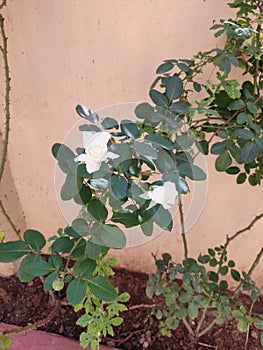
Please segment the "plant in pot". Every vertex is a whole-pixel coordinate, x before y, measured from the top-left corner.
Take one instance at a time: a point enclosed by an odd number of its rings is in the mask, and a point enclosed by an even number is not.
[[[57,234],[49,239],[48,257],[41,254],[47,243],[43,234],[35,230],[27,230],[20,240],[0,243],[0,262],[9,262],[22,258],[18,272],[21,281],[30,281],[37,277],[42,277],[44,290],[53,293],[65,288],[68,302],[77,310],[83,309],[84,313],[77,322],[86,330],[79,336],[82,347],[98,348],[102,335],[113,335],[113,327],[122,324],[121,312],[127,309],[125,305],[129,298],[127,292],[119,295],[117,289],[105,278],[114,273],[110,266],[116,264],[116,259],[106,257],[109,249],[124,249],[126,244],[125,231],[138,226],[144,235],[151,236],[156,226],[163,230],[172,231],[174,224],[171,208],[178,207],[180,219],[184,259],[177,262],[170,254],[165,253],[155,261],[157,269],[156,273],[149,276],[146,294],[150,299],[155,295],[162,296],[162,302],[153,307],[148,319],[158,318],[161,335],[170,337],[181,322],[185,325],[194,348],[198,345],[201,337],[217,324],[221,324],[230,319],[236,320],[238,330],[247,332],[252,325],[263,330],[263,318],[252,314],[252,308],[261,292],[252,279],[252,274],[263,256],[262,246],[248,272],[238,270],[228,253],[229,245],[251,228],[263,215],[259,214],[244,228],[229,236],[223,242],[194,258],[189,256],[187,235],[185,230],[183,200],[188,195],[191,182],[204,181],[207,175],[196,163],[197,154],[216,155],[215,166],[217,171],[235,176],[238,184],[246,182],[252,186],[260,185],[263,173],[263,120],[262,115],[263,100],[260,93],[262,89],[262,37],[261,33],[263,2],[258,0],[235,0],[229,6],[237,10],[237,18],[224,20],[212,27],[216,32],[215,36],[226,35],[225,48],[199,52],[190,59],[168,59],[157,68],[157,76],[150,89],[149,95],[152,103],[144,102],[135,107],[136,120],[124,119],[119,121],[111,116],[101,119],[97,113],[80,104],[76,108],[77,114],[87,122],[79,127],[83,137],[83,144],[72,151],[67,145],[56,143],[51,150],[66,178],[60,192],[62,200],[73,201],[80,206],[79,214],[68,227],[58,230]],[[217,81],[201,83],[203,70],[211,65]],[[247,310],[239,298],[241,292],[247,292],[251,298],[251,309]],[[233,69],[243,74],[240,81],[230,76]],[[207,313],[213,314],[213,321],[207,324]],[[195,98],[193,92],[202,93],[203,99]],[[228,290],[230,278],[235,285],[234,289]]]

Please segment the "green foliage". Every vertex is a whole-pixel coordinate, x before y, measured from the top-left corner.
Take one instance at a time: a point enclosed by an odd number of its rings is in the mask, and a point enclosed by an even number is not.
[[[249,326],[254,323],[259,330],[263,328],[261,320],[252,317],[238,299],[238,293],[241,291],[249,291],[253,303],[259,295],[259,291],[254,283],[246,273],[242,272],[242,278],[240,273],[234,268],[235,264],[233,260],[228,260],[227,255],[226,245],[207,250],[207,254],[200,254],[197,260],[190,258],[185,259],[182,263],[176,263],[172,261],[172,257],[168,254],[163,254],[161,259],[156,260],[157,273],[150,275],[147,285],[146,293],[149,298],[162,295],[164,299],[164,305],[152,308],[151,316],[159,320],[159,328],[162,335],[171,336],[173,331],[177,328],[180,322],[183,322],[197,339],[202,335],[209,331],[211,327],[203,322],[208,309],[215,319],[209,322],[215,324],[223,323],[226,319],[235,319],[237,322],[237,328],[241,331],[247,331]],[[228,290],[228,283],[225,278],[229,273],[235,282],[238,282],[237,288],[231,291]],[[208,264],[208,268],[204,267]],[[213,267],[212,271],[209,267]]]
[[[128,294],[124,293],[118,296],[114,301],[107,303],[101,303],[99,299],[91,293],[87,293],[87,298],[84,302],[77,306],[76,310],[84,309],[85,313],[77,321],[77,325],[88,329],[82,333],[80,337],[80,342],[81,346],[85,348],[90,345],[92,350],[96,350],[97,349],[101,339],[101,335],[105,337],[108,334],[113,337],[114,331],[114,327],[119,326],[124,320],[119,316],[121,312],[126,311],[127,307],[123,303],[127,302],[130,298]],[[117,296],[117,290],[116,293]]]
[[[80,213],[71,224],[50,238],[48,257],[43,257],[42,250],[46,244],[45,236],[37,230],[26,230],[22,239],[11,242],[3,242],[4,236],[0,241],[0,262],[11,262],[22,258],[18,272],[21,281],[31,281],[36,277],[44,277],[44,291],[65,289],[68,302],[78,310],[83,309],[84,313],[76,322],[87,330],[81,334],[80,341],[83,347],[90,345],[93,350],[97,349],[102,336],[113,335],[114,327],[122,323],[121,312],[127,309],[124,303],[130,299],[126,292],[118,296],[118,291],[106,277],[114,274],[110,265],[116,265],[114,258],[106,258],[109,249],[123,249],[126,244],[125,230],[138,226],[145,236],[151,236],[156,225],[164,230],[172,231],[174,223],[169,207],[178,199],[185,260],[176,263],[167,252],[156,262],[157,272],[149,276],[146,293],[150,299],[155,295],[163,297],[163,303],[152,309],[151,316],[158,318],[160,333],[169,337],[182,321],[192,338],[196,341],[216,324],[220,324],[229,319],[235,320],[240,331],[248,331],[251,324],[263,331],[262,319],[250,315],[238,298],[238,292],[246,291],[254,304],[260,292],[251,278],[252,269],[248,273],[238,270],[234,261],[228,259],[227,249],[230,239],[223,245],[212,248],[195,259],[189,257],[185,232],[181,196],[189,192],[188,181],[204,181],[207,177],[205,172],[194,163],[198,153],[214,156],[216,171],[236,177],[237,184],[260,185],[263,175],[263,124],[262,71],[263,61],[261,31],[263,7],[260,1],[246,0],[234,0],[229,6],[238,10],[236,19],[221,20],[213,25],[216,38],[225,33],[227,39],[224,49],[215,48],[205,52],[199,52],[190,59],[169,59],[160,64],[156,71],[157,76],[149,90],[151,103],[143,102],[135,108],[136,122],[125,118],[119,122],[110,116],[101,120],[97,113],[82,105],[76,105],[76,112],[86,122],[78,128],[85,136],[85,144],[73,151],[65,144],[56,143],[52,148],[52,153],[65,177],[60,194],[62,200],[75,202],[80,208]],[[203,83],[203,70],[214,69],[216,81]],[[12,343],[0,332],[0,348],[7,349]],[[245,77],[242,83],[233,78],[233,68]],[[209,309],[214,319],[209,326],[203,321]],[[236,286],[235,290],[227,291],[229,278]],[[98,159],[96,151],[106,149],[105,153]],[[174,188],[174,193],[164,193],[167,187]],[[259,261],[263,251],[255,261]]]

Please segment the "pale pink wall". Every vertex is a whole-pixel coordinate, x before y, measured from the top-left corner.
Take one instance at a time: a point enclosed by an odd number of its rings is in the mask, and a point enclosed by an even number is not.
[[[75,104],[82,103],[94,109],[121,102],[147,100],[148,89],[154,77],[155,69],[163,59],[178,57],[188,58],[199,50],[205,50],[223,43],[213,38],[209,28],[214,20],[230,16],[230,11],[226,4],[230,0],[98,0],[8,0],[8,6],[5,12],[7,29],[9,40],[9,55],[12,79],[12,115],[10,151],[9,155],[14,179],[25,215],[28,227],[37,228],[49,236],[65,223],[56,202],[53,184],[54,162],[50,150],[53,143],[61,141],[78,119],[74,111]],[[247,185],[236,186],[234,178],[216,173],[213,169],[212,160],[209,160],[209,189],[205,209],[194,227],[188,233],[193,239],[190,248],[192,254],[223,241],[226,233],[231,233],[247,224],[254,215],[259,213],[263,198],[262,188],[252,188]],[[137,269],[152,270],[153,262],[149,252],[172,250],[179,258],[180,244],[177,226],[174,233],[167,233],[149,244],[136,248],[132,248],[116,254],[120,259],[121,265]],[[233,254],[242,268],[250,264],[247,251],[256,253],[262,243],[262,223],[258,223],[254,230],[246,238],[239,241]],[[257,269],[257,276],[263,286],[262,269]],[[176,246],[169,250],[174,241]]]

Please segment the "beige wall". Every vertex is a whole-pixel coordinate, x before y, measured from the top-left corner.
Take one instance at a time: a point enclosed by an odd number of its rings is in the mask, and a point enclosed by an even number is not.
[[[52,144],[63,140],[68,131],[78,120],[74,110],[75,105],[81,103],[95,109],[116,103],[147,100],[148,89],[154,77],[155,69],[162,60],[175,57],[188,58],[199,50],[205,50],[223,43],[213,38],[209,29],[213,20],[230,16],[230,11],[226,4],[230,0],[92,0],[8,0],[8,6],[5,10],[6,24],[9,40],[9,56],[12,79],[12,117],[9,156],[15,185],[17,189],[28,227],[39,229],[48,236],[65,224],[56,201],[53,184],[54,162],[50,151]],[[190,250],[193,255],[223,241],[226,234],[234,232],[245,225],[262,210],[263,195],[262,188],[252,188],[247,185],[236,186],[234,178],[216,173],[213,169],[213,160],[209,160],[209,190],[204,210],[196,224],[188,233],[191,238]],[[173,251],[180,259],[180,242],[177,224],[174,232],[165,234],[148,244],[137,248],[130,248],[117,254],[121,265],[136,269],[152,270],[153,262],[149,252]],[[260,222],[246,237],[238,241],[233,253],[242,269],[251,263],[249,253],[255,254],[262,245],[262,230],[263,222]],[[258,268],[256,272],[257,278],[263,286],[262,269]]]

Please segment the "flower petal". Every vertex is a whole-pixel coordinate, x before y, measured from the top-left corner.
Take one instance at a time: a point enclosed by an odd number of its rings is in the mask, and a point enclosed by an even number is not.
[[[83,131],[83,144],[84,148],[87,148],[90,143],[96,138],[96,134],[98,134],[93,132],[87,131]]]
[[[78,162],[87,162],[88,160],[88,156],[84,153],[82,154],[81,154],[73,159],[75,160],[73,161]]]

